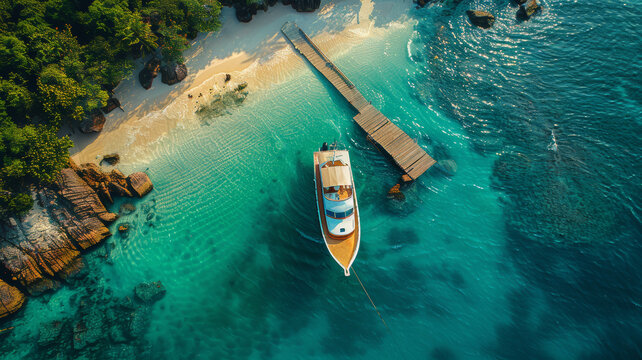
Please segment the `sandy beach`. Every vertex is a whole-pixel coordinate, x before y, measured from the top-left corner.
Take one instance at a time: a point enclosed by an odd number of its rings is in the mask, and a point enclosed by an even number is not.
[[[248,83],[248,91],[253,92],[285,80],[293,74],[306,68],[307,64],[286,41],[279,30],[285,21],[294,21],[311,36],[318,45],[331,57],[348,50],[370,36],[376,36],[390,27],[409,21],[405,15],[412,7],[412,1],[339,0],[335,1],[323,1],[319,9],[312,13],[298,13],[288,6],[278,4],[265,12],[259,12],[250,23],[239,23],[232,8],[223,8],[221,16],[222,26],[218,32],[200,34],[184,54],[189,74],[185,80],[172,86],[164,84],[158,76],[150,90],[145,90],[138,82],[138,73],[145,63],[139,60],[133,74],[115,89],[115,97],[119,99],[124,111],[117,109],[106,115],[106,122],[103,131],[94,135],[88,135],[77,132],[70,134],[75,145],[71,150],[72,158],[78,162],[96,162],[106,153],[120,153],[123,164],[145,163],[150,150],[174,128],[194,128],[200,126],[194,114],[201,104],[207,104],[213,96],[244,82]],[[225,84],[225,74],[231,74],[232,80]]]

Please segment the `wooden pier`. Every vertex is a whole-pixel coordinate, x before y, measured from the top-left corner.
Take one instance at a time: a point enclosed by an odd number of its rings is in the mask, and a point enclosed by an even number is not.
[[[354,119],[361,128],[368,134],[368,138],[385,153],[390,156],[406,175],[415,180],[437,162],[430,156],[411,138],[365,99],[352,82],[348,79],[295,23],[289,22],[284,24],[281,30],[297,51],[301,54],[313,65],[358,112]]]

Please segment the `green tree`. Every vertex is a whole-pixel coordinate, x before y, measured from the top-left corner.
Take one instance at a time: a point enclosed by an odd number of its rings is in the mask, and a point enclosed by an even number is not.
[[[186,35],[180,35],[175,27],[166,27],[160,29],[159,32],[162,40],[161,51],[164,59],[169,62],[175,62],[182,63],[184,59],[181,53],[190,46],[186,38]]]
[[[0,80],[0,99],[4,100],[7,114],[16,120],[29,118],[29,112],[33,103],[33,100],[28,89],[23,86],[19,85],[14,81],[4,80]]]
[[[27,47],[24,42],[14,36],[0,35],[0,73],[7,74],[14,72],[27,72],[31,68],[29,56],[27,54]]]
[[[156,35],[152,33],[150,25],[143,22],[139,14],[137,14],[128,18],[126,22],[121,22],[118,27],[116,35],[120,40],[121,44],[132,49],[137,53],[141,53],[142,55],[153,52],[158,47]]]

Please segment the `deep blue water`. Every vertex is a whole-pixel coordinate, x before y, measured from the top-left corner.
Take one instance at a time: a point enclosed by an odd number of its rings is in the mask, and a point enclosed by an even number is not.
[[[382,36],[372,37],[334,57],[337,64],[373,104],[414,138],[437,160],[455,160],[458,171],[448,176],[435,167],[405,192],[407,199],[401,203],[385,198],[386,191],[398,180],[399,172],[369,144],[352,119],[353,111],[309,65],[269,89],[251,92],[245,103],[227,116],[207,120],[198,130],[175,130],[155,151],[155,161],[138,166],[148,170],[155,184],[154,192],[136,204],[139,211],[120,220],[134,225],[128,238],[117,235],[108,240],[109,261],[90,255],[90,265],[100,276],[99,283],[117,296],[127,296],[140,281],[162,280],[168,294],[153,307],[141,358],[167,359],[642,359],[642,227],[640,222],[642,198],[642,84],[642,30],[636,5],[609,0],[600,2],[545,1],[543,12],[525,23],[515,21],[516,8],[507,1],[462,1],[458,6],[448,2],[421,9],[408,8],[411,21],[389,27]],[[337,139],[349,146],[362,215],[362,245],[355,267],[389,327],[385,328],[354,277],[346,278],[327,253],[319,234],[312,179],[312,153],[322,142]],[[68,316],[74,289],[63,289],[46,299],[31,300],[12,335],[0,339],[5,358],[35,358],[39,324]],[[471,27],[464,10],[480,7],[491,11],[497,19],[492,30]],[[358,1],[344,1],[346,13],[359,8]],[[105,359],[105,353],[92,353],[88,358]],[[386,10],[375,5],[374,17]]]

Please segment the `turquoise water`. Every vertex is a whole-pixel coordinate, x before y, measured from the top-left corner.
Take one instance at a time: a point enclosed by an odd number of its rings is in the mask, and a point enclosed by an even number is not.
[[[140,281],[162,280],[168,292],[154,307],[147,336],[150,358],[166,359],[590,359],[642,357],[642,307],[640,189],[642,115],[640,37],[642,33],[633,8],[615,1],[586,4],[547,0],[544,13],[523,24],[514,21],[515,8],[501,1],[483,5],[498,16],[493,30],[472,29],[462,13],[477,2],[408,10],[414,21],[388,30],[334,57],[336,63],[368,99],[438,160],[454,159],[458,171],[451,177],[433,168],[406,191],[406,202],[387,200],[385,195],[400,173],[370,145],[352,119],[353,111],[309,65],[268,89],[251,91],[244,104],[230,115],[205,121],[198,130],[174,130],[161,144],[147,167],[156,189],[137,204],[138,211],[120,221],[133,223],[129,237],[114,236],[108,242],[110,261],[95,263],[109,289],[119,296],[127,296]],[[387,323],[385,328],[354,277],[346,278],[328,254],[320,236],[313,191],[312,153],[323,141],[339,140],[350,149],[362,218],[362,244],[355,268]],[[38,322],[66,313],[62,306],[70,290],[63,289],[45,306],[32,300],[19,324],[37,327]],[[12,357],[25,355],[17,349]]]

